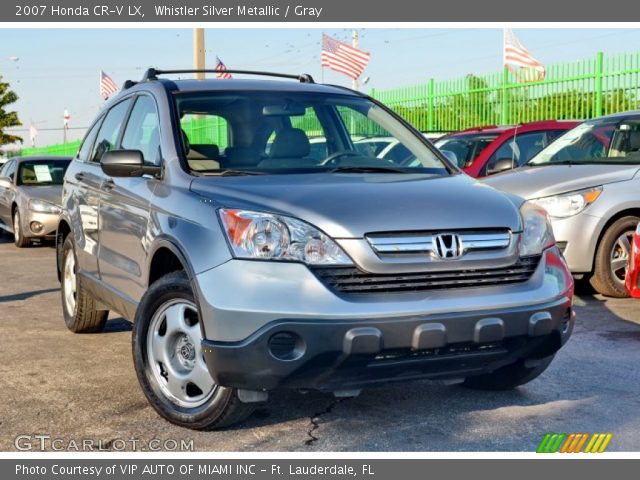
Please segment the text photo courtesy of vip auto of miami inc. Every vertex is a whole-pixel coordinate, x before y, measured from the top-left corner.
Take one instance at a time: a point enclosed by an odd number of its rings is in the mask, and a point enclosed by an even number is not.
[[[528,452],[541,459],[637,451],[640,444],[640,309],[634,297],[640,296],[640,80],[640,30],[628,28],[255,28],[21,28],[0,30],[0,228],[0,378],[0,450],[11,452],[217,451],[352,452]]]

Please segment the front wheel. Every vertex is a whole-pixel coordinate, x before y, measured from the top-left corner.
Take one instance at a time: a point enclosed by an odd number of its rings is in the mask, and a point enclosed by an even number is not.
[[[628,296],[625,286],[625,276],[628,268],[633,234],[639,222],[640,218],[635,216],[626,216],[615,221],[605,232],[598,247],[595,258],[594,274],[589,281],[596,291],[604,295],[612,297],[623,298]]]
[[[13,223],[14,243],[18,248],[22,248],[26,247],[30,245],[30,240],[24,236],[21,225],[21,218],[19,210],[16,207],[13,217]]]
[[[134,363],[139,382],[148,401],[159,414],[170,422],[185,427],[200,430],[211,430],[225,427],[238,422],[250,415],[254,407],[239,400],[236,389],[219,386],[214,381],[205,362],[201,346],[203,338],[200,318],[189,280],[184,272],[174,272],[166,275],[151,285],[137,309],[133,332],[132,343]]]
[[[553,360],[554,354],[541,360],[537,365],[530,367],[526,366],[524,360],[520,360],[512,364],[507,365],[490,373],[466,378],[464,382],[464,386],[475,389],[486,390],[509,390],[525,384],[535,379],[545,371]]]

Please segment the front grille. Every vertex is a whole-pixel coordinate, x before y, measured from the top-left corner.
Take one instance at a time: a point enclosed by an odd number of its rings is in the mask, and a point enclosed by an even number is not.
[[[507,248],[511,241],[511,233],[507,230],[486,230],[482,231],[436,232],[391,233],[367,234],[366,238],[373,249],[379,256],[417,254],[438,255],[435,238],[438,234],[455,235],[457,239],[457,248],[460,254],[472,251],[487,250],[498,250]]]
[[[469,287],[475,287],[505,285],[527,281],[536,269],[541,256],[523,257],[516,263],[508,267],[485,269],[471,269],[451,271],[426,272],[395,274],[379,274],[369,273],[353,267],[316,267],[312,270],[327,286],[338,292],[354,294],[418,292],[442,289],[455,289]]]

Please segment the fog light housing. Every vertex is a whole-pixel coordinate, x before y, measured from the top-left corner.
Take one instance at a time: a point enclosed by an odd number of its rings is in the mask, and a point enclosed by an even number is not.
[[[295,333],[289,332],[278,332],[269,338],[269,351],[272,356],[279,360],[291,361],[299,359],[304,354],[305,348],[304,342],[300,336]]]
[[[37,221],[33,221],[31,222],[30,223],[30,228],[32,232],[38,234],[42,233],[44,226],[43,224]]]

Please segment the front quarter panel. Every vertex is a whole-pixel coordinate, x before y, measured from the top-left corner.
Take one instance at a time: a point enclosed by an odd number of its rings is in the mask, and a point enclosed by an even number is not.
[[[180,252],[187,263],[186,267],[190,274],[195,275],[220,265],[231,259],[231,254],[217,216],[217,207],[216,203],[191,191],[186,187],[171,186],[166,183],[159,183],[156,188],[152,199],[149,225],[150,245],[147,272],[153,259],[153,254],[160,248],[168,243],[172,245]]]

